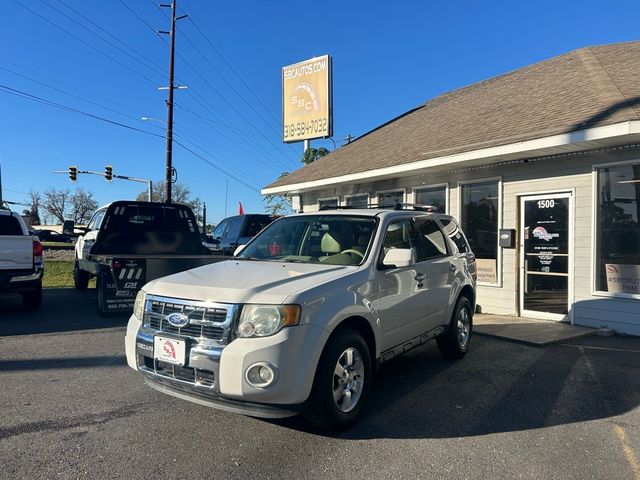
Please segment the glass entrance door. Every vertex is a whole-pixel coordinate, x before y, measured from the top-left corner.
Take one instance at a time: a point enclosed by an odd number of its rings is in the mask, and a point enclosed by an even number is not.
[[[520,232],[520,308],[522,315],[555,319],[562,319],[568,314],[569,300],[570,235],[571,227],[570,210],[571,194],[566,193],[521,197],[520,206],[521,227]]]

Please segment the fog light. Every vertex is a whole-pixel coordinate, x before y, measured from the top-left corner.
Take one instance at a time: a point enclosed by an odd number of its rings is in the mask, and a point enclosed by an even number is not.
[[[267,363],[256,363],[249,367],[246,372],[246,381],[255,387],[262,388],[266,387],[274,383],[276,379],[276,372],[275,367]]]

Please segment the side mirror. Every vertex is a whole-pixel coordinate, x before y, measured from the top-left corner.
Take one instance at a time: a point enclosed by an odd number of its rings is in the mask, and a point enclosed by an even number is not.
[[[234,257],[238,255],[244,249],[245,245],[238,245],[236,249],[234,251],[233,255]]]
[[[79,236],[83,236],[91,230],[87,227],[83,226],[76,226],[75,225],[74,230],[81,232],[79,234]]]
[[[413,252],[411,249],[397,248],[388,250],[383,260],[383,266],[391,268],[399,268],[411,266],[415,263],[413,257]]]

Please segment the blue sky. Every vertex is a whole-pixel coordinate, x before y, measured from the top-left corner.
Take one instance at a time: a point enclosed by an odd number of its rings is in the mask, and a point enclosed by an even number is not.
[[[178,140],[207,161],[175,145],[173,150],[179,181],[207,203],[209,221],[218,222],[225,214],[225,189],[228,181],[227,214],[235,214],[240,201],[248,212],[262,212],[265,206],[258,191],[284,171],[298,168],[303,144],[281,144],[281,66],[328,53],[333,56],[334,115],[334,140],[339,146],[348,134],[357,136],[437,95],[584,46],[638,39],[637,20],[640,10],[638,1],[440,2],[411,1],[325,2],[262,1],[230,2],[195,0],[178,0],[179,11],[190,16],[178,23],[176,78],[189,89],[176,91],[175,130]],[[156,88],[167,83],[168,46],[152,29],[167,30],[169,24],[164,12],[151,0],[0,0],[3,22],[0,32],[0,85],[148,132],[142,133],[0,91],[0,158],[5,199],[22,202],[29,190],[82,187],[93,192],[99,203],[136,196],[145,185],[122,181],[107,182],[98,176],[83,175],[75,185],[65,176],[51,173],[75,165],[82,169],[102,171],[106,164],[114,165],[114,173],[158,180],[164,178],[165,154],[164,126],[166,92]],[[311,144],[334,149],[332,141],[318,140]],[[141,121],[143,115],[160,121]]]

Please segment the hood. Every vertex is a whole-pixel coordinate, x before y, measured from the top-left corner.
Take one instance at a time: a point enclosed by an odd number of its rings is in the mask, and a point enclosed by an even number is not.
[[[175,298],[226,303],[252,303],[281,304],[291,295],[314,287],[354,271],[359,267],[315,264],[285,263],[266,261],[238,260],[227,260],[164,277],[148,283],[144,288],[147,293]]]

